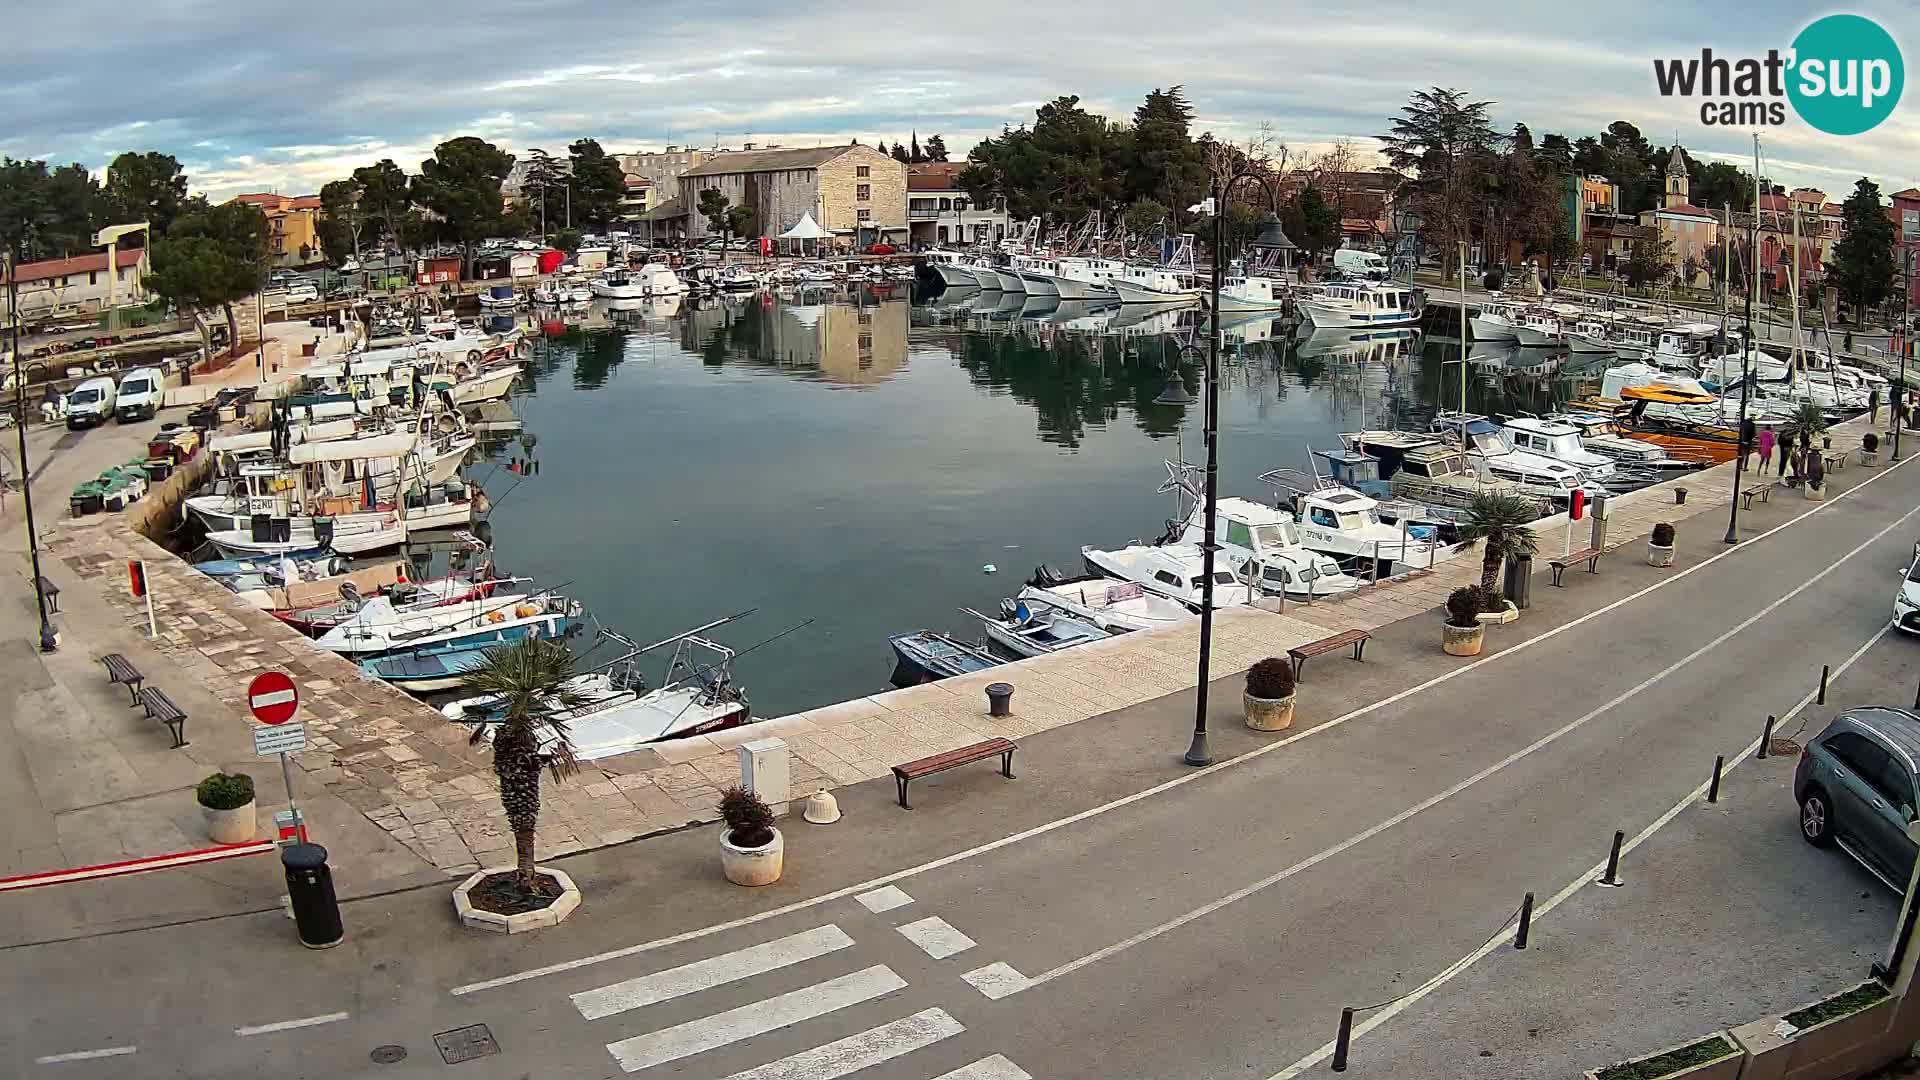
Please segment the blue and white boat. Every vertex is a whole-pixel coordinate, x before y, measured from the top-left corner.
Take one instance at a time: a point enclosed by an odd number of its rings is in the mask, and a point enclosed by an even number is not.
[[[510,643],[532,635],[553,639],[562,638],[584,613],[581,604],[552,593],[528,595],[498,595],[420,610],[398,610],[387,595],[369,598],[351,619],[344,620],[315,640],[318,647],[350,657],[365,658],[397,654],[439,658],[448,653]],[[456,679],[455,672],[423,670],[412,676],[416,680]],[[438,661],[444,667],[453,663],[443,659]],[[396,665],[395,674],[404,674]]]
[[[1369,282],[1343,282],[1325,285],[1317,293],[1296,299],[1296,307],[1310,319],[1315,327],[1372,327],[1413,325],[1419,320],[1422,306],[1420,295],[1416,290],[1390,284]]]
[[[1114,636],[1116,632],[1040,599],[1023,598],[1003,600],[1001,614],[996,617],[968,608],[961,609],[967,614],[979,620],[989,641],[1018,657],[1035,657]]]
[[[193,564],[193,569],[209,577],[221,578],[283,570],[283,563],[292,563],[295,569],[324,568],[328,571],[317,576],[334,576],[349,561],[322,546],[278,555],[267,555],[230,559],[209,560]]]
[[[937,631],[923,630],[918,632],[893,636],[889,641],[897,660],[891,681],[895,686],[905,687],[949,677],[988,669],[1007,662],[980,646],[969,644]]]

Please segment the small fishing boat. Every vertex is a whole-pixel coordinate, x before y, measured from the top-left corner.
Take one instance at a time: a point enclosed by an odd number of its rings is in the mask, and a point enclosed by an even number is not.
[[[1528,347],[1556,347],[1566,344],[1566,332],[1560,318],[1552,312],[1541,309],[1530,309],[1524,313],[1515,330],[1520,345]]]
[[[1185,604],[1164,596],[1148,592],[1137,582],[1116,581],[1099,573],[1069,577],[1050,566],[1038,566],[1016,600],[1048,604],[1112,631],[1152,629],[1173,625],[1192,618],[1195,613]]]
[[[316,640],[320,648],[348,656],[367,657],[388,653],[440,656],[475,647],[513,642],[529,636],[556,638],[564,636],[584,611],[579,603],[550,592],[538,594],[514,594],[460,602],[416,611],[399,611],[388,596],[371,597],[351,618],[344,620]],[[418,685],[431,676],[420,671],[408,679]]]
[[[999,616],[988,615],[969,608],[961,608],[963,612],[979,620],[989,641],[1017,657],[1035,657],[1114,636],[1114,631],[1042,601],[1023,599],[1003,600]]]
[[[1501,302],[1491,302],[1482,306],[1477,314],[1470,318],[1473,339],[1481,341],[1517,342],[1517,327],[1520,317],[1520,305]]]
[[[937,631],[924,630],[914,633],[895,635],[889,639],[897,662],[890,680],[896,687],[905,687],[995,667],[1006,662],[981,646],[969,644]]]
[[[324,518],[257,518],[246,528],[207,533],[206,540],[224,557],[275,556],[326,548],[342,555],[362,554],[396,546],[404,542],[407,535],[407,523],[391,507]]]
[[[478,300],[482,307],[492,309],[510,309],[517,306],[520,302],[511,284],[491,286],[486,292],[479,295]]]
[[[1214,540],[1238,581],[1257,582],[1262,594],[1279,594],[1306,599],[1357,590],[1364,582],[1344,572],[1334,557],[1315,552],[1303,544],[1292,513],[1244,499],[1230,497],[1218,499]],[[1197,504],[1177,536],[1178,545],[1199,550],[1205,541],[1204,503]]]
[[[1354,327],[1411,325],[1419,320],[1421,309],[1420,296],[1413,290],[1383,283],[1349,282],[1326,284],[1317,292],[1296,300],[1296,306],[1317,327]]]
[[[283,555],[266,555],[204,561],[193,564],[193,569],[209,577],[223,579],[266,573],[282,573],[290,566],[296,575],[302,580],[316,580],[341,573],[348,560],[324,548],[316,548],[288,552]]]
[[[393,604],[396,612],[404,613],[484,598],[491,595],[500,586],[524,579],[475,578],[469,575],[454,575],[421,582],[399,581],[383,592]],[[367,601],[350,583],[341,586],[341,597],[330,602],[294,608],[270,610],[269,614],[311,637],[317,637],[357,614]]]
[[[1241,312],[1278,312],[1287,304],[1287,286],[1282,280],[1264,276],[1249,276],[1239,271],[1237,265],[1223,280],[1219,294],[1220,311],[1224,313]]]
[[[1312,476],[1288,469],[1277,469],[1261,474],[1259,480],[1274,487],[1278,497],[1290,501],[1300,545],[1333,558],[1345,567],[1371,567],[1376,576],[1391,576],[1397,566],[1422,569],[1450,554],[1431,541],[1433,530],[1410,523],[1405,532],[1380,520],[1378,502],[1368,495],[1321,476],[1316,467]]]
[[[1204,557],[1199,545],[1190,543],[1149,545],[1135,543],[1121,549],[1105,550],[1082,547],[1083,562],[1089,572],[1139,584],[1146,590],[1176,600],[1198,611],[1205,601]],[[1248,587],[1236,579],[1228,559],[1216,559],[1213,577],[1213,607],[1217,609],[1250,603],[1253,598]]]
[[[1578,320],[1567,333],[1567,343],[1570,350],[1575,353],[1604,354],[1613,352],[1612,333],[1606,321],[1594,318]]]

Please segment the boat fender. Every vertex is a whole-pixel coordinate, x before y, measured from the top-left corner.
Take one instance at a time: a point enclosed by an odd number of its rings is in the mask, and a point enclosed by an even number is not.
[[[496,610],[492,611],[487,614],[487,621],[490,623],[498,623],[503,622],[507,619],[504,613]]]

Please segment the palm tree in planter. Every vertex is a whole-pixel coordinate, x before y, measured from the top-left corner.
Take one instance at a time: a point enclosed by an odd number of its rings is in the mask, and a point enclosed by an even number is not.
[[[478,889],[505,887],[496,879],[511,877],[529,908],[538,908],[558,893],[558,882],[535,868],[536,829],[541,803],[541,772],[550,771],[557,782],[579,771],[564,714],[585,704],[585,697],[569,688],[576,659],[563,642],[528,637],[516,643],[486,649],[481,664],[463,678],[462,691],[469,695],[486,695],[495,702],[488,719],[473,721],[472,744],[491,740],[494,772],[499,779],[501,802],[516,842],[516,870],[479,883]]]
[[[1493,597],[1499,597],[1498,578],[1503,563],[1510,557],[1531,557],[1537,550],[1537,538],[1529,526],[1537,518],[1538,508],[1535,500],[1517,495],[1500,493],[1482,493],[1474,496],[1459,524],[1459,533],[1463,544],[1483,543],[1483,561],[1480,588]]]

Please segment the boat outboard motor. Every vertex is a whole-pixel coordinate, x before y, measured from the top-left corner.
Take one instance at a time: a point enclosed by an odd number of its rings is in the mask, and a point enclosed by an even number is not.
[[[338,592],[350,611],[358,611],[363,602],[363,598],[353,583],[350,581],[341,583]]]
[[[316,545],[323,548],[330,548],[335,532],[335,520],[331,517],[314,518],[313,527]]]
[[[1057,569],[1048,564],[1041,564],[1035,568],[1027,584],[1037,588],[1047,588],[1064,584],[1070,579]]]

